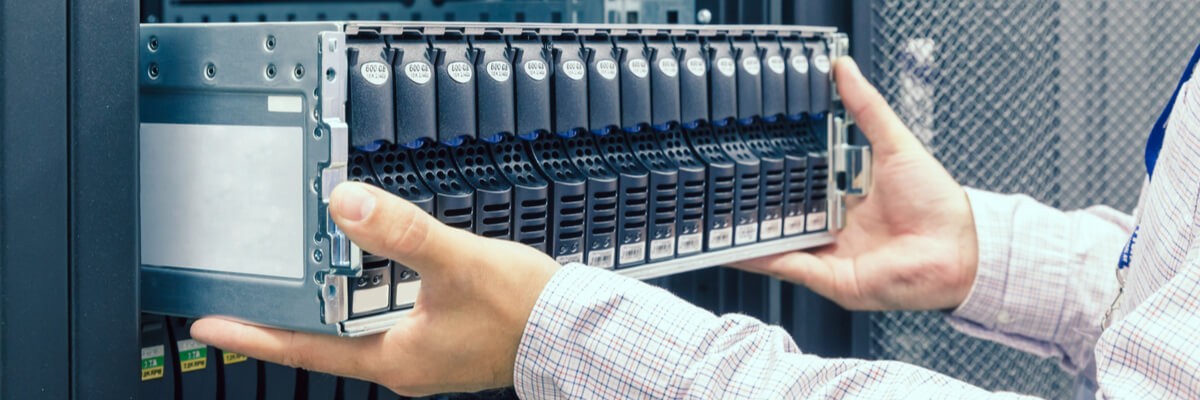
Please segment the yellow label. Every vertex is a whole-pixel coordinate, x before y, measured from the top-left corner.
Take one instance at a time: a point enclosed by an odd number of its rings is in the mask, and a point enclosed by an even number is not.
[[[232,364],[242,362],[248,360],[247,356],[238,353],[230,352],[224,352],[223,354],[224,364]]]
[[[192,371],[199,370],[206,368],[206,359],[195,359],[181,362],[181,372],[188,372]]]
[[[145,369],[142,369],[141,374],[141,380],[144,381],[162,378],[164,375],[164,367],[159,366]]]

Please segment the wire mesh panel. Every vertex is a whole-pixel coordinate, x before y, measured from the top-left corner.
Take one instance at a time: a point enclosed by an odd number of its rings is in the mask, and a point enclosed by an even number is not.
[[[1026,193],[1043,202],[1066,210],[1101,203],[1129,212],[1133,207],[1145,173],[1141,158],[1147,132],[1170,95],[1193,47],[1200,41],[1200,25],[1193,23],[1200,12],[1200,1],[959,1],[873,0],[871,5],[873,33],[870,52],[875,81],[906,122],[963,185],[1003,192]],[[993,390],[1008,390],[1057,398],[1072,397],[1074,379],[1058,371],[1055,363],[959,334],[946,324],[942,313],[887,312],[873,314],[872,352],[880,358],[910,361]],[[1112,249],[1114,266],[1120,249]]]

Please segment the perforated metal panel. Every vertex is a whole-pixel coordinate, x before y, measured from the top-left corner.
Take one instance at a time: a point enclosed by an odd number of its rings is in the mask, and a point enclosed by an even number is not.
[[[1193,47],[1200,41],[1199,3],[1186,1],[943,1],[872,0],[871,7],[870,69],[874,80],[904,120],[962,184],[995,191],[1024,193],[1064,210],[1103,203],[1128,212],[1133,208],[1143,178],[1142,154],[1145,135],[1168,97]],[[1058,398],[1074,396],[1073,379],[1060,372],[1052,360],[1043,360],[958,333],[945,324],[942,313],[874,313],[871,348],[875,357],[913,362],[993,390],[1008,390]],[[1120,249],[1113,249],[1114,264]]]

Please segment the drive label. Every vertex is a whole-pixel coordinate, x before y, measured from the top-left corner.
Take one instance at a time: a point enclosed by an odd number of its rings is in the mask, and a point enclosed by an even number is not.
[[[744,244],[753,243],[757,241],[758,227],[758,223],[753,223],[749,224],[744,224],[736,226],[735,243],[739,245]]]
[[[568,60],[561,65],[562,72],[568,77],[573,80],[579,80],[583,79],[586,73],[586,68],[582,62],[575,60]]]
[[[386,65],[380,62],[369,62],[361,65],[360,68],[360,72],[366,81],[374,85],[381,86],[387,83],[390,77],[390,68]]]
[[[540,81],[546,78],[549,72],[547,64],[540,60],[531,60],[524,63],[524,70],[527,76],[535,80]]]
[[[677,62],[674,58],[668,57],[663,57],[658,62],[658,67],[661,72],[665,75],[672,78],[676,77],[679,71],[679,67]]]
[[[761,70],[761,62],[759,58],[751,56],[752,57],[747,57],[742,60],[742,67],[745,71],[751,75],[758,75]]]
[[[239,353],[229,352],[223,352],[223,363],[227,365],[232,364],[243,362],[248,360],[248,357],[244,355]]]
[[[770,220],[765,220],[760,222],[760,234],[759,232],[760,239],[768,239],[780,237],[782,233],[782,221],[779,219],[772,219]]]
[[[662,239],[653,240],[650,245],[650,259],[654,260],[671,257],[675,252],[675,240],[672,238],[668,238]]]
[[[473,69],[469,63],[458,61],[460,62],[453,62],[447,65],[447,73],[451,78],[453,80],[460,83],[467,83],[473,78]]]
[[[207,356],[207,346],[192,339],[177,341],[180,366],[181,372],[189,372],[206,368]]]
[[[819,54],[814,58],[813,63],[816,69],[822,73],[827,73],[830,69],[830,61],[827,55],[823,54]]]
[[[814,213],[807,214],[807,222],[806,231],[812,232],[826,229],[826,212],[818,212]]]
[[[510,78],[511,74],[511,67],[507,62],[501,61],[492,61],[486,65],[486,71],[495,81],[504,82]]]
[[[807,74],[809,71],[809,63],[807,58],[803,55],[799,55],[792,58],[791,61],[792,68],[797,72],[801,74]]]
[[[700,58],[696,57],[697,58],[691,58],[686,61],[686,69],[694,75],[699,77],[704,76],[706,70],[706,66],[704,61]]]
[[[719,72],[724,75],[730,77],[734,75],[736,67],[735,63],[731,58],[727,58],[727,57],[716,60],[716,65]]]
[[[614,264],[614,255],[615,249],[611,248],[606,249],[589,251],[587,257],[588,260],[587,265],[599,268],[611,269]]]
[[[141,348],[141,380],[144,381],[163,378],[164,374],[165,351],[163,345],[157,345],[155,346],[145,347]]]
[[[804,232],[805,228],[805,217],[801,215],[802,216],[789,216],[784,219],[784,234],[789,235],[799,234]]]
[[[633,74],[634,75],[639,78],[644,78],[648,75],[649,71],[649,66],[648,62],[644,59],[639,58],[635,58],[628,61],[628,67]]]
[[[583,253],[574,253],[573,254],[561,255],[556,257],[555,259],[559,264],[565,265],[571,263],[583,263]]]
[[[710,234],[708,247],[713,248],[729,247],[732,244],[733,234],[732,228],[722,228],[713,230]]]
[[[636,242],[638,243],[633,243],[621,245],[620,250],[620,263],[624,264],[643,261],[645,260],[646,242]]]
[[[615,79],[618,73],[618,67],[616,62],[611,60],[599,60],[595,65],[597,73],[602,77],[607,80],[611,80]]]
[[[785,63],[782,57],[778,56],[772,56],[768,58],[767,63],[768,68],[775,74],[783,74],[785,71]]]
[[[424,84],[429,82],[432,78],[433,74],[431,66],[429,64],[422,62],[412,62],[404,65],[404,72],[406,77],[411,81],[417,84]]]
[[[701,251],[703,242],[702,234],[698,233],[694,233],[696,234],[681,235],[678,240],[677,250],[679,254],[687,254]]]

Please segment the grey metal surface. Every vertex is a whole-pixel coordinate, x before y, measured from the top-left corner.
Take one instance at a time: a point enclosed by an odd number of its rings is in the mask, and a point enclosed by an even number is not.
[[[300,126],[269,126],[147,123],[141,125],[140,166],[141,194],[141,260],[147,265],[295,279],[305,276],[304,194],[307,184],[302,172],[305,133]],[[261,96],[261,102],[266,103],[269,96]]]
[[[872,33],[869,52],[871,76],[905,121],[962,184],[995,191],[1024,193],[1063,210],[1104,203],[1128,212],[1133,208],[1143,178],[1142,154],[1145,137],[1200,36],[1194,17],[1200,14],[1200,3],[1180,1],[985,1],[937,2],[898,0],[874,0],[870,2]],[[916,363],[990,389],[1015,391],[1057,398],[1073,397],[1073,378],[1061,373],[1052,360],[1044,360],[956,333],[945,322],[941,313],[888,312],[871,315],[873,356]]]
[[[64,2],[45,3],[11,0],[0,3],[0,53],[5,55],[0,61],[0,99],[3,115],[0,119],[0,398],[11,399],[36,398],[69,398],[71,391],[71,339],[69,253],[67,244],[70,240],[69,213],[69,97],[69,48],[68,29],[62,29],[70,7]],[[48,25],[57,27],[31,41],[29,33],[44,30]]]
[[[739,261],[783,252],[816,247],[833,242],[833,236],[827,232],[816,232],[803,235],[710,252],[702,253],[691,256],[637,266],[616,271],[621,274],[637,279],[647,280],[677,274],[685,273]],[[342,323],[345,334],[349,336],[360,336],[379,333],[393,326],[400,319],[407,315],[408,311],[404,310],[358,319],[353,319]],[[763,294],[756,292],[754,293],[737,293],[738,296],[748,297]],[[769,315],[759,315],[760,318],[768,319]]]
[[[186,316],[225,314],[273,325],[315,331],[336,332],[336,326],[323,324],[320,310],[344,311],[344,302],[323,309],[324,273],[330,270],[334,258],[321,196],[321,172],[328,167],[337,167],[337,151],[349,151],[331,130],[331,124],[322,119],[322,112],[338,115],[340,108],[318,110],[318,86],[343,93],[345,70],[322,61],[322,32],[340,32],[340,23],[309,23],[305,24],[210,24],[201,29],[189,24],[143,25],[139,44],[142,123],[156,123],[292,127],[300,136],[300,147],[277,148],[270,151],[301,151],[286,157],[299,156],[291,178],[264,173],[246,177],[262,182],[286,179],[287,194],[302,203],[302,230],[289,233],[302,254],[288,255],[288,260],[299,260],[302,274],[276,278],[146,264],[141,267],[142,306],[144,311]],[[221,185],[195,186],[204,169],[189,172],[198,176],[172,185],[144,186],[143,190],[169,191],[222,190]],[[302,97],[300,113],[291,106],[282,107],[286,112],[270,112],[269,96]],[[275,76],[265,73],[271,65],[277,67]],[[222,248],[208,251],[233,251],[237,248]],[[344,45],[344,38],[333,38]],[[250,271],[257,267],[242,265]],[[224,201],[244,201],[231,198]]]
[[[514,1],[480,0],[436,1],[432,0],[323,2],[301,1],[254,2],[204,2],[173,0],[150,1],[153,12],[145,13],[143,22],[262,22],[340,20],[473,21],[567,23],[591,22],[628,23],[693,23],[695,15],[694,0],[518,0]]]

